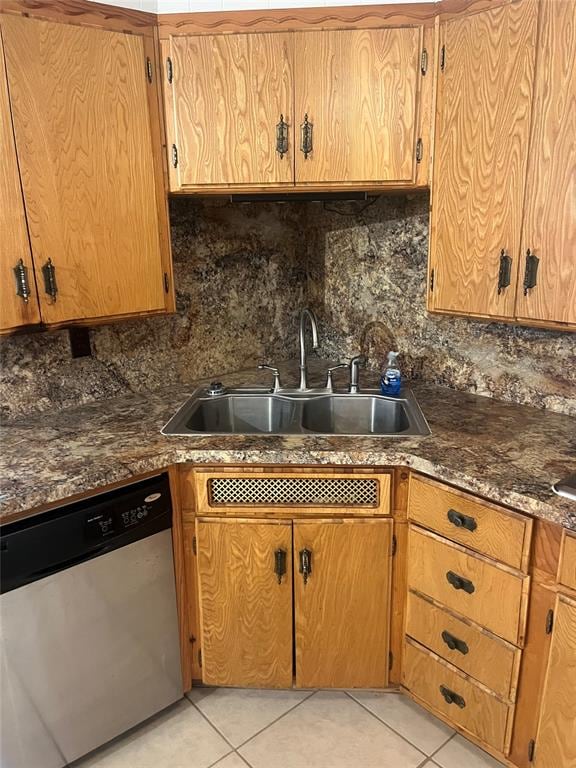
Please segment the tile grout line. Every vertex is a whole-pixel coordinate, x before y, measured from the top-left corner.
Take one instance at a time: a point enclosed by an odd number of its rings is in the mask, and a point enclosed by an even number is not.
[[[458,731],[454,731],[454,733],[450,736],[448,740],[435,750],[428,758],[428,760],[432,761],[433,765],[438,767],[436,768],[442,768],[433,759],[440,751],[444,749],[444,747],[458,735]],[[421,768],[420,766],[417,768]]]
[[[417,746],[378,716],[363,704],[354,698],[354,696],[347,691],[344,692],[357,704],[376,719],[379,723],[383,725],[404,741],[423,755],[426,755],[421,748]],[[450,735],[450,737],[437,749],[440,749],[452,739],[455,733]],[[417,768],[418,768],[425,763],[419,763]],[[393,693],[388,694],[389,695],[397,695]],[[425,759],[430,759],[427,755]],[[432,754],[436,754],[437,750]]]
[[[318,691],[313,690],[301,700],[292,706],[278,717],[256,732],[247,739],[239,744],[238,746],[234,746],[222,732],[202,711],[196,704],[186,697],[185,697],[191,706],[195,708],[206,721],[226,742],[233,752],[237,751],[257,736],[270,727],[307,700]],[[207,768],[212,768],[218,761],[212,764]],[[227,753],[228,754],[223,756],[219,759],[226,757],[231,753]],[[243,759],[242,755],[239,756]]]
[[[234,749],[238,750],[243,747],[247,744],[252,740],[261,734],[288,714],[294,710],[317,693],[317,690],[313,690],[306,696],[300,701],[280,715],[280,716],[255,733],[239,745]]]

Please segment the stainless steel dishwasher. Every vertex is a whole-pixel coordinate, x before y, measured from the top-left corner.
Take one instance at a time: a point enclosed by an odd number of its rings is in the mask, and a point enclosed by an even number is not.
[[[4,768],[55,768],[66,765],[183,697],[171,532],[171,505],[168,478],[164,474],[0,528],[0,656],[1,692],[0,765]]]

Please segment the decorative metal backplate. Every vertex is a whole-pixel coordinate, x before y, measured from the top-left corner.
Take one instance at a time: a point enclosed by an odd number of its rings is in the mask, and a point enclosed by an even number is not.
[[[373,478],[317,478],[279,477],[256,478],[246,477],[240,478],[230,477],[213,478],[208,481],[211,505],[290,506],[317,506],[376,507],[379,502],[379,481]]]
[[[280,120],[276,126],[276,150],[282,160],[288,150],[288,127],[281,113]]]
[[[302,153],[304,154],[304,159],[307,159],[309,154],[313,151],[313,124],[308,119],[308,114],[305,114],[303,123],[301,125],[301,144],[300,148]]]

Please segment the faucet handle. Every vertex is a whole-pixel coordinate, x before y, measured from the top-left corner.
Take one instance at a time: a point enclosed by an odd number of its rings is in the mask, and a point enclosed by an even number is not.
[[[333,392],[333,379],[332,375],[334,371],[343,368],[349,368],[349,365],[346,363],[340,363],[332,367],[328,368],[327,373],[327,378],[325,388],[326,392]]]
[[[273,383],[272,392],[278,392],[281,388],[280,373],[278,368],[265,364],[260,364],[257,366],[259,370],[271,370],[273,377]]]

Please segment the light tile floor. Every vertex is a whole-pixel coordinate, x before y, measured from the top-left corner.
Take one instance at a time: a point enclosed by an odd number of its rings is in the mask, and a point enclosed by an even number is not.
[[[501,768],[500,764],[408,699],[397,693],[325,691],[287,691],[195,688],[185,699],[75,764],[76,768],[405,768]]]

